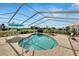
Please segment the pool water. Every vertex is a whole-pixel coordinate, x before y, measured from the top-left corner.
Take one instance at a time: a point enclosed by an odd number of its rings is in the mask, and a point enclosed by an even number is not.
[[[20,47],[31,50],[44,50],[51,49],[57,46],[58,43],[57,42],[55,39],[47,35],[43,34],[34,34],[30,35],[30,36],[19,41],[18,43]]]

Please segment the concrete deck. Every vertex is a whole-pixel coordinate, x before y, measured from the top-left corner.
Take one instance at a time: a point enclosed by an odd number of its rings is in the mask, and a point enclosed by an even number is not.
[[[24,34],[22,35],[18,35],[17,39],[16,36],[2,37],[0,37],[0,56],[23,56],[21,55],[26,56],[33,56],[31,55],[38,56],[78,56],[79,54],[79,37],[76,37],[77,41],[71,40],[73,39],[67,39],[69,38],[65,35],[62,35],[58,34],[55,36],[51,36],[56,39],[58,43],[58,47],[57,45],[55,48],[43,51],[36,51],[32,52],[34,51],[29,51],[21,48],[20,46],[19,48],[18,41],[21,40],[19,39],[23,37],[27,37],[32,34]]]

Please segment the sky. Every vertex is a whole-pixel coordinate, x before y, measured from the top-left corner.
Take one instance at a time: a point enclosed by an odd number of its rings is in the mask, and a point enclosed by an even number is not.
[[[49,13],[41,14],[37,14],[33,17],[29,19],[29,16],[30,17],[36,13],[38,13],[36,11],[40,12],[47,11],[58,11],[71,10],[69,11],[73,10],[77,10],[78,12],[79,8],[79,4],[77,3],[29,3],[25,4],[13,18],[8,24],[8,22],[13,15],[14,13],[12,12],[15,12],[18,8],[18,7],[22,5],[19,3],[0,3],[0,24],[4,24],[3,23],[7,26],[9,26],[7,25],[13,23],[18,24],[22,24],[20,23],[24,22],[23,24],[24,26],[22,27],[28,27],[36,25],[34,26],[44,27],[48,27],[46,26],[51,27],[58,27],[56,28],[61,27],[63,27],[68,24],[79,23],[79,20],[75,20],[67,19],[69,20],[65,19],[58,19],[48,18],[50,19],[46,18],[45,18],[31,25],[28,25],[36,21],[37,20],[38,20],[44,17],[44,16],[53,17],[66,17],[75,18],[79,18],[79,14],[47,14]],[[5,13],[10,13],[12,14],[7,14],[3,15]],[[29,20],[25,22],[24,21],[27,20],[28,18]],[[50,20],[45,22],[44,22],[45,20]],[[44,23],[42,23],[43,21]],[[38,24],[40,25],[37,25]]]

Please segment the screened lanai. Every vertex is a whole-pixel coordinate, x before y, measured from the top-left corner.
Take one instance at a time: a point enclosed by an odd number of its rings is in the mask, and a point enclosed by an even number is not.
[[[27,3],[20,4],[22,3],[17,3],[7,4],[1,3],[3,4],[0,4],[1,5],[0,8],[1,12],[0,10],[0,19],[1,17],[0,23],[2,24],[6,24],[6,26],[9,26],[9,24],[13,24],[13,23],[21,25],[25,25],[22,27],[28,28],[26,27],[35,26],[43,27],[47,26],[51,27],[54,26],[59,27],[63,27],[68,24],[78,24],[79,22],[79,16],[78,18],[79,14],[79,10],[78,12],[79,8],[77,8],[74,6],[71,6],[75,4],[71,3],[70,5],[68,4],[63,4],[65,3],[59,4],[54,3],[56,4],[49,3],[51,4],[48,3],[47,5],[46,3],[42,4],[39,4],[35,3],[37,4],[29,3],[25,4]],[[61,5],[63,5],[66,7],[61,7]],[[59,6],[59,7],[56,6],[60,5]],[[74,10],[73,7],[75,7]]]
[[[68,30],[72,27],[72,28],[76,28],[78,30],[79,28],[79,4],[73,3],[0,3],[0,55],[17,56],[78,56],[79,54],[79,31],[74,30],[74,29],[72,30]],[[69,35],[73,32],[77,34],[73,36]],[[17,28],[20,28],[18,31]],[[72,26],[70,26],[71,24]],[[36,28],[33,28],[34,27]],[[74,38],[76,39],[73,39]]]

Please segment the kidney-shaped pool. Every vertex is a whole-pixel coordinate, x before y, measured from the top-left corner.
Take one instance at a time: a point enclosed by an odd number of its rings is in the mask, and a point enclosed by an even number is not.
[[[30,36],[19,41],[18,43],[20,47],[31,50],[44,50],[51,49],[57,46],[58,44],[56,40],[48,35],[44,34],[34,34],[30,35]]]

